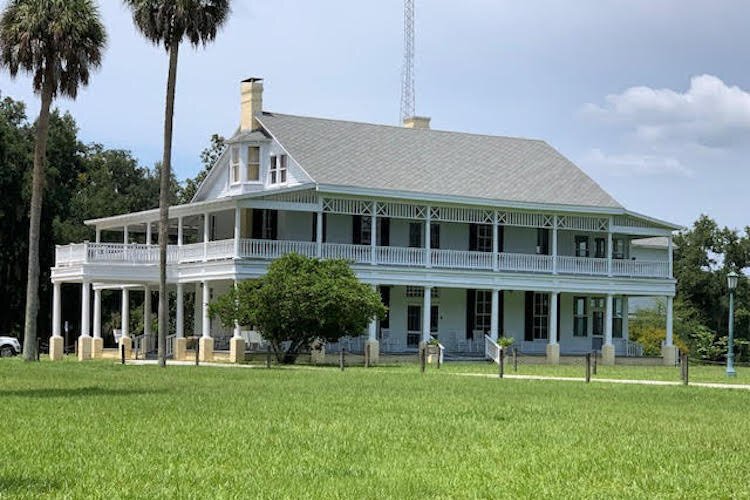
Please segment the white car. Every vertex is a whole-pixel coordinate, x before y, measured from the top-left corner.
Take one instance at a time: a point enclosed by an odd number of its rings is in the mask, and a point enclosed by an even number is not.
[[[17,338],[14,337],[0,336],[0,358],[5,357],[9,357],[17,355],[21,353],[21,346]]]

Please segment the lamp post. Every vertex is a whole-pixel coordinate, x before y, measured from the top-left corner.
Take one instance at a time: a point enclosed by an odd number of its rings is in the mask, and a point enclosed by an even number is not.
[[[727,276],[727,283],[729,291],[729,323],[727,361],[726,372],[728,377],[732,377],[736,376],[736,372],[734,368],[734,294],[738,281],[738,274],[732,270]]]

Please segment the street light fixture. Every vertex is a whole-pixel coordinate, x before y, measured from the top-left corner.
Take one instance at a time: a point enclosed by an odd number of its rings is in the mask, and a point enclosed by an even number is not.
[[[729,326],[727,360],[726,372],[728,377],[732,377],[736,376],[736,372],[734,368],[734,295],[738,282],[738,274],[732,270],[727,276],[727,284],[729,291]]]

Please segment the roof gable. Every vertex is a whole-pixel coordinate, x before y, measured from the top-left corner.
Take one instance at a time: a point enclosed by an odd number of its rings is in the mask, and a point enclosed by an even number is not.
[[[506,201],[617,208],[622,206],[581,170],[544,141],[408,128],[266,113],[258,118],[265,129],[280,143],[316,183],[323,184],[481,198]]]

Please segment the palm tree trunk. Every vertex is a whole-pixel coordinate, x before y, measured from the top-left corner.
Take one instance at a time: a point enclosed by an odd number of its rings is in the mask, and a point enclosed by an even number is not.
[[[23,356],[26,361],[35,361],[37,357],[37,318],[39,303],[39,277],[40,271],[39,256],[40,223],[45,181],[45,165],[49,123],[50,109],[53,96],[52,66],[48,64],[42,91],[41,106],[36,126],[36,130],[30,213],[29,232],[28,264],[24,335]]]
[[[170,46],[164,127],[164,145],[160,184],[160,217],[159,234],[160,256],[160,273],[158,319],[158,354],[159,366],[166,367],[166,339],[169,322],[168,317],[169,313],[167,287],[167,260],[168,228],[169,222],[168,215],[171,180],[171,160],[175,93],[179,43],[175,43]]]

